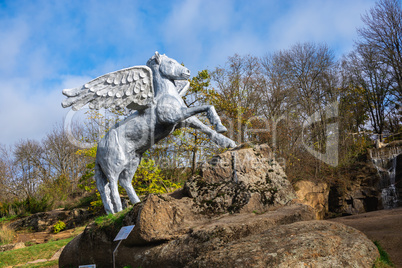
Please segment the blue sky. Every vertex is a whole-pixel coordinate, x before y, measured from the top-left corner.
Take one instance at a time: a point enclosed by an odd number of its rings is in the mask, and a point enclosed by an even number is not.
[[[61,93],[62,89],[76,87],[100,75],[126,67],[145,64],[156,50],[185,64],[194,74],[203,69],[210,69],[224,65],[227,57],[235,54],[260,56],[282,49],[286,49],[298,42],[324,42],[333,50],[338,58],[353,49],[353,42],[357,37],[355,28],[363,25],[359,16],[375,4],[373,0],[281,0],[229,1],[222,0],[148,1],[124,0],[120,1],[62,0],[25,1],[19,0],[0,1],[0,103],[0,144],[11,145],[22,139],[42,139],[57,123],[61,123],[68,111],[59,104],[65,98]]]

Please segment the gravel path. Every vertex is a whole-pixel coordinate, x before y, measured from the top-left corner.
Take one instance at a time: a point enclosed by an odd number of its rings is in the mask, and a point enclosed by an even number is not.
[[[331,219],[331,221],[340,222],[344,224],[355,228],[361,231],[367,235],[369,239],[378,241],[384,249],[390,256],[392,261],[396,267],[402,267],[402,208],[395,208],[397,209],[382,210],[355,215]]]

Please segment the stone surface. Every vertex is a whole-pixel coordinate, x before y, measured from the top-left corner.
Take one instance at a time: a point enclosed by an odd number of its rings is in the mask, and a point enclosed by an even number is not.
[[[167,228],[162,228],[159,234],[154,230],[150,231],[158,237],[166,239],[157,241],[154,239],[146,244],[143,240],[138,240],[138,234],[141,228],[132,231],[128,239],[123,242],[119,249],[118,266],[130,265],[134,267],[168,267],[164,263],[173,263],[179,268],[196,257],[199,252],[206,252],[214,248],[250,235],[259,233],[279,225],[314,219],[314,213],[310,207],[299,204],[295,204],[258,215],[254,213],[227,214],[219,216],[196,219],[190,224],[185,224],[170,222],[166,222],[167,226],[172,226],[177,231],[171,231]],[[98,229],[94,226],[90,226],[66,246],[61,255],[59,261],[60,267],[78,266],[83,263],[95,263],[101,267],[110,267],[112,250],[116,247],[117,243],[112,241],[118,230],[113,231]],[[135,222],[135,214],[127,214],[125,222]],[[190,198],[183,197],[187,202],[191,202]],[[163,252],[172,257],[168,260]],[[163,253],[163,258],[155,257]],[[147,253],[150,249],[153,253]],[[170,218],[165,214],[166,219]],[[183,229],[178,228],[183,225]]]
[[[196,227],[190,232],[175,239],[162,243],[131,247],[124,245],[120,246],[116,260],[118,266],[130,265],[134,267],[306,267],[371,267],[375,260],[379,255],[375,245],[362,233],[354,229],[341,224],[324,221],[303,221],[291,223],[298,220],[314,218],[310,211],[309,215],[295,205],[287,211],[280,210],[259,215],[242,214],[225,216],[217,220]],[[83,263],[96,263],[98,267],[110,267],[112,250],[116,245],[110,242],[96,240],[96,234],[90,235],[88,231],[75,239],[68,245],[61,255],[59,263],[60,267],[75,267]],[[92,251],[97,250],[97,255]]]
[[[199,130],[208,135],[211,140],[223,148],[232,148],[236,146],[235,142],[219,133],[228,131],[223,125],[214,107],[210,105],[204,105],[196,107],[187,107],[182,98],[189,85],[176,87],[175,80],[187,80],[190,76],[190,71],[175,60],[155,52],[154,56],[149,59],[146,66],[136,66],[106,74],[93,80],[78,88],[63,90],[63,94],[69,97],[61,103],[64,108],[72,106],[73,110],[78,110],[88,103],[90,109],[111,108],[126,108],[137,111],[114,125],[98,143],[95,167],[95,179],[106,213],[116,213],[123,209],[118,190],[118,182],[125,189],[132,204],[140,202],[131,182],[144,152],[156,143],[169,135],[175,129],[185,126]],[[193,115],[205,113],[210,122],[214,126],[214,130],[204,124]]]
[[[316,219],[321,221],[325,217],[328,211],[328,204],[329,188],[328,184],[324,183],[316,183],[311,181],[301,180],[303,181],[298,181],[293,185],[296,190],[296,194],[299,202],[303,204],[311,206],[314,210],[316,214]]]
[[[27,264],[35,264],[49,261],[46,259],[38,259],[36,260],[27,262]]]
[[[0,245],[0,252],[1,252],[17,249],[24,248],[25,246],[26,245],[22,242],[17,242],[19,243],[8,244],[4,245]]]
[[[196,221],[202,221],[200,216],[196,214],[192,208],[194,204],[191,198],[186,198],[176,199],[169,196],[160,197],[153,195],[149,195],[142,203],[137,205],[134,209],[130,211],[123,221],[123,226],[131,225],[135,225],[135,226],[129,237],[124,242],[128,245],[142,245],[150,243],[156,243],[171,240],[189,231],[189,227]]]
[[[381,209],[383,208],[382,203],[381,193],[379,185],[379,176],[375,167],[371,162],[358,162],[353,165],[353,169],[349,169],[347,173],[343,175],[343,181],[338,181],[331,185],[329,193],[329,212],[336,215],[351,215]]]
[[[372,267],[375,260],[379,255],[376,246],[364,235],[360,232],[354,229],[341,224],[335,224],[324,221],[311,221],[307,222],[299,222],[287,225],[283,225],[227,244],[223,247],[212,250],[200,255],[195,259],[186,264],[186,267],[337,267],[341,268],[346,267]]]
[[[208,213],[243,212],[262,212],[271,207],[279,206],[290,204],[296,196],[293,189],[282,168],[275,160],[271,150],[268,145],[257,145],[251,148],[240,148],[228,151],[212,158],[210,162],[203,164],[201,168],[201,176],[193,178],[186,182],[184,189],[190,197],[194,198],[196,204],[201,212]]]
[[[64,246],[58,250],[48,261],[58,260],[61,254],[64,249],[65,246]]]
[[[28,217],[17,220],[11,223],[10,227],[17,231],[21,229],[25,229],[30,228],[36,232],[45,231],[51,231],[54,225],[60,220],[66,223],[66,229],[75,228],[73,227],[82,225],[90,219],[92,218],[92,213],[86,209],[81,208],[77,209],[74,209],[70,211],[66,211],[59,209],[47,212],[42,212],[34,214]]]

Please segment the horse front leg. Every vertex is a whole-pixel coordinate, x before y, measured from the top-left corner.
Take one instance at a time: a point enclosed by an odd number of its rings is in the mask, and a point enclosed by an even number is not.
[[[222,125],[220,118],[215,109],[214,106],[210,105],[203,105],[201,106],[194,107],[188,108],[183,108],[184,112],[183,113],[185,118],[189,118],[194,115],[200,113],[205,112],[207,113],[207,117],[210,122],[215,128],[216,132],[221,133],[228,131],[226,127]],[[205,126],[205,127],[209,129],[208,127],[204,125],[201,121],[198,122]]]
[[[198,130],[206,134],[207,134],[211,141],[212,141],[219,146],[225,148],[234,148],[238,145],[232,140],[223,135],[218,133],[209,127],[204,124],[197,118],[193,116],[193,117],[188,118],[184,121],[182,122],[182,126],[186,127],[190,127],[194,129]]]
[[[180,103],[177,99],[171,96],[166,96],[159,101],[156,107],[156,112],[158,120],[163,124],[177,124],[197,114],[201,113],[206,112],[208,119],[218,133],[226,132],[228,130],[222,124],[220,118],[216,112],[214,106],[210,105],[203,105],[189,108]]]

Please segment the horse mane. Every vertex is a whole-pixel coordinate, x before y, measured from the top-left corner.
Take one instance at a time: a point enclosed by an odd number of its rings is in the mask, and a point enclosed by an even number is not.
[[[156,60],[156,57],[158,56],[154,55],[147,61],[146,66],[147,66],[151,68],[154,65],[159,65]],[[159,55],[159,57],[164,58],[168,57],[164,54],[161,55]]]

